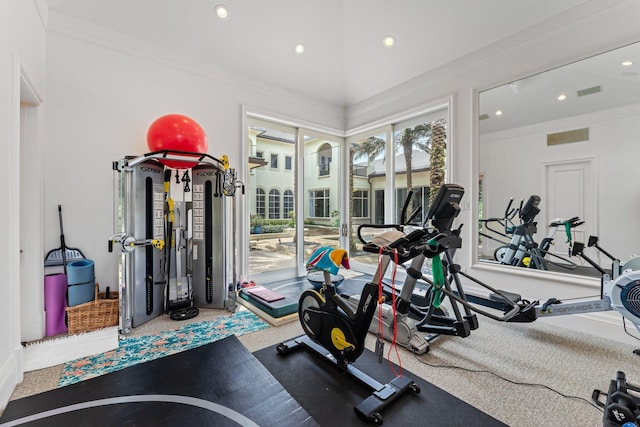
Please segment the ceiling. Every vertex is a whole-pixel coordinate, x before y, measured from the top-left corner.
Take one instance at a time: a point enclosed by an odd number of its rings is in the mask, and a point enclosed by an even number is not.
[[[608,110],[640,103],[640,43],[636,43],[606,52],[489,90],[479,93],[480,135],[540,123],[548,123],[552,128],[554,120]],[[565,99],[559,100],[559,95],[565,95]],[[501,116],[496,115],[497,110],[502,112]]]
[[[48,0],[49,7],[54,13],[65,14],[178,52],[224,72],[300,93],[308,97],[339,106],[351,106],[420,75],[578,6],[586,0],[266,0]],[[223,21],[214,14],[214,7],[221,2],[229,8],[229,17]],[[382,42],[386,35],[392,35],[397,42],[392,48],[385,47]],[[295,54],[295,43],[304,43],[304,54]]]

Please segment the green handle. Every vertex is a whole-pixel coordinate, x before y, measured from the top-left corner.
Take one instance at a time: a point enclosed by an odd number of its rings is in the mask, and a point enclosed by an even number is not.
[[[564,223],[566,236],[567,236],[567,243],[571,244],[572,242],[571,229],[571,225],[569,221],[565,221]]]
[[[444,285],[444,273],[443,268],[442,261],[439,253],[432,258],[432,271],[434,296],[432,304],[435,308],[439,308],[441,304],[442,300],[442,290],[441,290]],[[438,244],[435,239],[431,239],[428,243],[433,249],[433,247],[437,248]]]

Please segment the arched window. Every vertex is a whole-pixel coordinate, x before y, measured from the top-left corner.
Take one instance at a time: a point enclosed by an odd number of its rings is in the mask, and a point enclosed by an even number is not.
[[[265,218],[266,210],[266,197],[264,189],[260,188],[256,188],[256,214],[264,218]]]
[[[268,219],[280,219],[280,209],[281,205],[280,198],[280,192],[276,189],[272,189],[269,193],[269,214]]]

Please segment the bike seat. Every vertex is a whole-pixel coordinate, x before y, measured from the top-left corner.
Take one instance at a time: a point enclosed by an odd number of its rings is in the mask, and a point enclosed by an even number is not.
[[[314,288],[318,289],[322,287],[325,283],[325,279],[323,271],[312,271],[307,274],[307,279]],[[344,280],[344,276],[339,274],[333,275],[335,274],[330,274],[330,279],[333,286],[338,287]]]

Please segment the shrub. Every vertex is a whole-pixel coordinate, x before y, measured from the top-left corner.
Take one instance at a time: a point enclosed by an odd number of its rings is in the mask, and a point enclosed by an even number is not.
[[[263,231],[265,234],[270,233],[281,233],[284,231],[285,227],[282,225],[264,225],[263,227]]]

